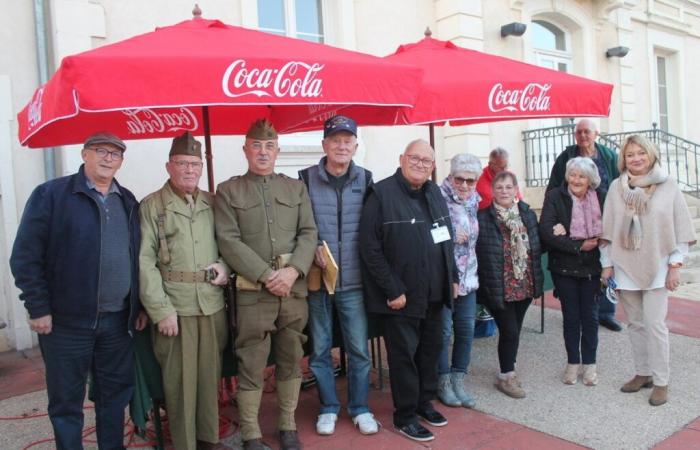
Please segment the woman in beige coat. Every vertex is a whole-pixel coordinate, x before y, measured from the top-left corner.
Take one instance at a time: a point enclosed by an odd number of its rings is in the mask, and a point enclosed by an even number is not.
[[[696,239],[687,205],[677,184],[662,167],[657,148],[643,136],[631,135],[624,143],[619,160],[620,177],[611,184],[604,207],[601,255],[602,281],[608,285],[612,277],[616,281],[618,295],[629,321],[629,333],[635,367],[635,377],[622,386],[622,392],[630,393],[654,386],[648,402],[654,406],[665,404],[668,398],[669,366],[669,348],[668,329],[665,322],[668,305],[668,292],[676,289],[680,283],[679,271],[689,247]]]

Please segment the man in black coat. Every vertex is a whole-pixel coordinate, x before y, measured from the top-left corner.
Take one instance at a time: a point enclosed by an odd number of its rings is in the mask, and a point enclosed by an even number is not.
[[[360,250],[367,311],[379,315],[384,328],[384,337],[388,357],[394,412],[393,419],[396,429],[409,438],[419,441],[434,440],[433,434],[417,422],[419,418],[433,426],[444,426],[448,421],[431,405],[437,390],[437,362],[442,346],[442,309],[444,305],[451,306],[457,280],[449,212],[438,187],[429,179],[434,166],[434,151],[426,141],[418,140],[409,143],[400,159],[400,167],[395,174],[374,185],[364,206],[360,226]]]

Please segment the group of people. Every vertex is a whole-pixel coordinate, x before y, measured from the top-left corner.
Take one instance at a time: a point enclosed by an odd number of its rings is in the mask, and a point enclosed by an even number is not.
[[[99,448],[122,448],[124,411],[134,391],[133,332],[151,324],[153,351],[161,367],[170,432],[176,449],[226,449],[219,441],[217,389],[229,328],[233,327],[238,380],[237,403],[244,449],[264,449],[259,421],[265,366],[274,362],[280,448],[301,449],[295,419],[301,381],[300,362],[307,329],[312,342],[309,366],[317,382],[320,406],[315,430],[322,435],[333,435],[341,407],[334,379],[333,326],[336,315],[348,361],[347,412],[361,434],[376,434],[381,426],[369,409],[368,316],[377,316],[386,347],[394,409],[393,425],[402,435],[421,442],[435,438],[421,423],[441,427],[448,422],[432,403],[436,397],[447,406],[473,408],[476,402],[465,388],[478,301],[489,309],[499,329],[497,390],[516,399],[527,395],[515,369],[523,319],[532,300],[542,295],[544,276],[540,261],[545,250],[564,318],[564,340],[568,358],[563,375],[564,384],[575,384],[581,371],[585,386],[597,384],[596,355],[599,322],[615,330],[620,326],[603,306],[601,283],[613,286],[626,309],[636,375],[621,388],[626,393],[652,386],[651,405],[666,403],[669,378],[668,333],[665,323],[668,291],[679,287],[678,270],[695,237],[682,193],[661,167],[658,150],[641,136],[629,137],[618,155],[595,142],[597,131],[592,121],[582,120],[576,125],[576,142],[556,159],[540,219],[521,198],[516,175],[508,171],[508,152],[498,147],[483,170],[479,158],[463,153],[451,159],[449,176],[439,185],[430,180],[436,157],[429,143],[418,139],[407,144],[394,174],[374,184],[371,172],[352,162],[358,146],[356,122],[338,115],[325,122],[322,144],[325,155],[318,164],[300,171],[298,181],[274,171],[280,150],[274,126],[264,118],[250,125],[243,148],[249,170],[220,184],[215,195],[198,189],[203,167],[201,144],[187,132],[173,139],[165,169],[170,177],[161,188],[140,202],[114,178],[123,161],[127,145],[109,132],[89,136],[81,152],[84,163],[76,174],[40,184],[28,199],[11,256],[11,269],[29,315],[30,328],[37,332],[46,370],[49,413],[58,449],[82,448],[83,402],[89,374]],[[229,323],[223,289],[235,275],[235,322]],[[334,287],[312,275],[331,270],[338,268]]]

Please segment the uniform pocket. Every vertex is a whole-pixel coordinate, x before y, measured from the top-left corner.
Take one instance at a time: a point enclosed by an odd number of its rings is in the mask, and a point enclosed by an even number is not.
[[[262,232],[265,228],[263,225],[266,220],[262,202],[260,199],[232,199],[230,205],[235,211],[238,222],[238,226],[242,234],[250,235]]]
[[[297,197],[277,197],[275,199],[277,220],[280,228],[290,231],[295,231],[298,225],[299,207],[301,199]]]

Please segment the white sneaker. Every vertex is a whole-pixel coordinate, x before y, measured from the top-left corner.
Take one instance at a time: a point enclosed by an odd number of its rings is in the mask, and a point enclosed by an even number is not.
[[[358,415],[352,418],[353,422],[360,432],[365,435],[374,434],[378,432],[380,424],[374,417],[371,413],[367,412],[367,413],[358,414]]]
[[[337,414],[333,413],[325,413],[319,415],[316,425],[316,430],[319,435],[330,435],[334,433],[335,429],[335,424],[338,418]]]

